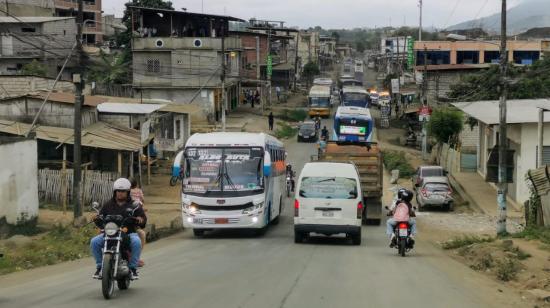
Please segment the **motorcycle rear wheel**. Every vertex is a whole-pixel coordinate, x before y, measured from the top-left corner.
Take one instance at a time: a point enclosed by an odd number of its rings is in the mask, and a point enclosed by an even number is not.
[[[109,299],[113,296],[114,290],[113,264],[112,255],[110,254],[105,254],[104,257],[102,272],[102,293],[105,299]]]
[[[177,184],[178,178],[179,177],[172,176],[170,180],[170,186],[175,186]]]
[[[406,239],[402,238],[398,240],[400,241],[399,242],[398,244],[399,254],[403,257],[405,257],[406,253]]]

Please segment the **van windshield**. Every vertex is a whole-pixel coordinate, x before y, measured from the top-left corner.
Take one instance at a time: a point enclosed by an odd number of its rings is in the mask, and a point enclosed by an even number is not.
[[[356,180],[352,178],[336,177],[304,177],[301,182],[299,195],[304,198],[331,199],[356,199],[358,195],[357,188],[357,184]]]

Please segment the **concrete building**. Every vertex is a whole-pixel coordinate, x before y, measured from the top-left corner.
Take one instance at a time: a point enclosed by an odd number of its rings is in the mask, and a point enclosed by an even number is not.
[[[345,59],[351,57],[352,53],[352,49],[350,45],[349,47],[349,44],[337,44],[336,49],[337,57],[340,59]]]
[[[318,32],[303,30],[299,31],[298,46],[298,56],[300,59],[302,67],[306,64],[310,62],[318,63],[319,59],[320,43],[319,39],[320,37]]]
[[[3,238],[9,234],[2,234],[4,230],[9,232],[12,226],[30,223],[35,223],[38,216],[38,190],[37,175],[38,171],[37,150],[37,143],[36,139],[19,138],[9,137],[0,137],[0,172],[0,210],[0,238]]]
[[[113,15],[103,15],[102,18],[103,34],[104,38],[107,37],[111,37],[113,36],[117,33],[117,29],[111,25],[122,25],[122,18],[118,18]]]
[[[226,68],[225,87],[228,111],[236,108],[240,91],[241,49],[242,50],[241,40],[236,37],[228,37],[229,21],[243,21],[233,17],[191,13],[187,12],[131,7],[134,25],[132,31],[137,34],[133,37],[133,85],[136,97],[166,99],[179,104],[192,103],[201,107],[204,119],[213,122],[221,120],[222,107],[221,76],[222,56],[225,56]],[[222,36],[225,36],[224,42],[226,54],[222,55]]]
[[[52,88],[56,79],[33,76],[17,75],[0,75],[0,99],[3,98],[16,96],[20,96],[41,91],[47,91]],[[75,89],[75,85],[71,82],[63,80],[59,80],[54,89],[59,92],[67,92],[72,93]]]
[[[459,42],[443,41],[424,41],[415,43],[414,48],[416,63],[415,70],[417,82],[421,82],[424,75],[424,71],[426,68],[427,74],[428,101],[437,101],[441,97],[445,97],[450,90],[450,85],[458,82],[464,75],[476,72],[488,68],[489,66],[498,64],[500,55],[499,48],[499,42],[457,41]],[[508,56],[509,62],[519,65],[528,65],[540,59],[542,54],[542,46],[541,41],[508,41]],[[426,54],[427,61],[427,65],[424,67],[424,54]]]
[[[529,199],[530,193],[525,180],[525,176],[528,170],[537,168],[538,118],[538,108],[550,109],[550,100],[545,99],[537,100],[508,100],[507,119],[507,128],[508,146],[513,152],[513,183],[508,185],[508,193],[511,199],[520,204]],[[498,141],[499,121],[499,101],[478,101],[473,102],[456,103],[452,104],[478,121],[477,153],[477,172],[485,178],[488,173],[488,164],[492,150]],[[550,124],[550,116],[545,117],[543,148],[543,164],[550,164]]]
[[[55,9],[54,0],[4,0],[0,5],[0,9],[4,12],[0,12],[0,16],[9,16],[9,15],[21,17],[28,17],[35,16],[50,17],[55,16]]]
[[[320,41],[319,56],[320,61],[319,62],[322,70],[331,69],[333,64],[337,61],[336,44],[336,39],[330,36],[320,36]]]
[[[0,17],[0,75],[14,75],[20,73],[24,65],[35,60],[46,65],[50,76],[56,76],[75,42],[76,30],[75,19],[71,17],[18,17],[17,19],[12,17]],[[67,69],[63,79],[70,79],[70,74]]]
[[[84,11],[84,21],[89,20],[83,30],[84,38],[84,42],[88,44],[100,44],[103,40],[103,25],[101,24],[102,18],[102,0],[86,0],[83,7]],[[78,3],[74,0],[54,0],[55,10],[55,16],[65,17],[69,16],[76,17],[78,8]],[[97,21],[100,23],[93,22],[91,21]]]
[[[0,100],[0,119],[26,123],[31,123],[41,106],[47,94],[46,92],[39,92],[34,94],[28,94],[19,96],[7,97]],[[37,124],[42,125],[67,128],[74,128],[74,104],[75,98],[73,94],[67,93],[52,93],[38,119]],[[82,127],[85,128],[97,122],[97,115],[96,106],[107,99],[93,96],[85,96],[84,104],[82,108]]]

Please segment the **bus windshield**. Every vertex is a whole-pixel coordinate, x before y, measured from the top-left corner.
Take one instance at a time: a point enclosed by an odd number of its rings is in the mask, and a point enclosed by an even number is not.
[[[330,104],[330,98],[328,97],[310,97],[309,99],[310,103],[310,107],[317,107],[324,108],[328,108]]]
[[[263,189],[262,176],[261,149],[241,148],[188,148],[185,153],[186,157],[186,170],[183,185],[185,193],[205,194],[210,193],[214,193],[219,196],[221,192],[229,192],[236,191],[243,192],[252,191],[256,192]]]

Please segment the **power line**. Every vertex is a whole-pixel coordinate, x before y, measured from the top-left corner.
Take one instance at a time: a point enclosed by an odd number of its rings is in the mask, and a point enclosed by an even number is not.
[[[445,27],[444,25],[443,29],[446,29],[450,20],[454,14],[457,8],[461,1],[462,0],[457,0],[455,3],[455,5],[452,10],[445,23]]]

